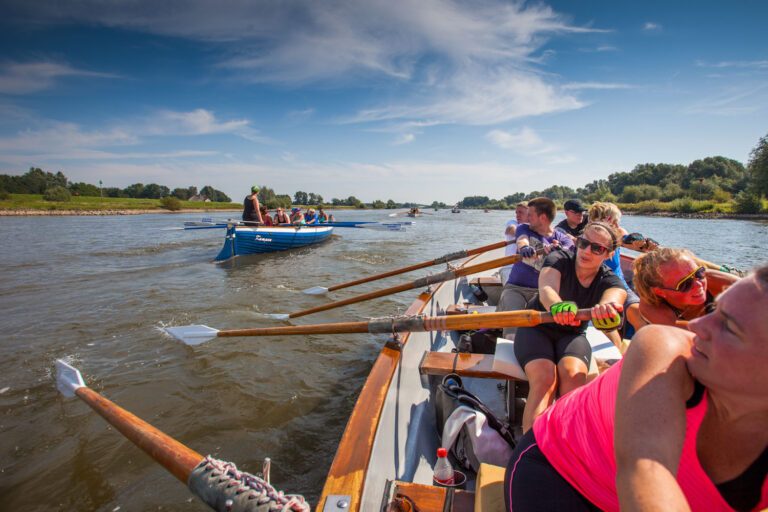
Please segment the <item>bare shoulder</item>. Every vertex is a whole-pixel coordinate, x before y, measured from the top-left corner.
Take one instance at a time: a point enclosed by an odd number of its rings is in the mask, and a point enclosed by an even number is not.
[[[641,299],[640,306],[639,306],[641,315],[646,319],[649,324],[658,324],[670,326],[675,325],[677,318],[674,312],[668,307],[664,305],[659,305],[657,306],[649,304]]]
[[[681,372],[687,373],[685,362],[690,356],[693,338],[693,333],[676,327],[661,325],[647,325],[639,330],[635,335],[625,356],[624,366],[632,367],[636,371],[646,372],[667,371],[674,367]]]

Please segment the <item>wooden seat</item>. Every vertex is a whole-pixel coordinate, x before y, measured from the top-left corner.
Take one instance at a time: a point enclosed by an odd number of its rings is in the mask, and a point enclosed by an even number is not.
[[[519,372],[514,370],[510,365],[501,366],[495,363],[494,355],[462,353],[436,352],[425,352],[419,367],[421,374],[443,376],[451,373],[455,373],[462,377],[487,378],[504,380],[519,379],[524,375],[518,365]]]
[[[447,489],[442,487],[398,481],[396,481],[394,495],[399,494],[406,496],[412,500],[420,512],[444,512],[446,504]],[[454,494],[452,506],[448,510],[455,512],[472,512],[474,508],[475,493],[470,491],[460,490],[456,490]]]

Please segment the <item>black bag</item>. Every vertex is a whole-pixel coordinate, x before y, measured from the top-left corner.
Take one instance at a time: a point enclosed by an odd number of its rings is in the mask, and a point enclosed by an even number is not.
[[[478,472],[481,463],[485,462],[505,467],[515,445],[514,436],[507,423],[501,420],[476,396],[464,388],[460,377],[454,373],[445,376],[435,390],[434,401],[438,434],[444,446],[453,438],[449,451],[461,467]],[[476,435],[478,420],[483,424],[480,436]],[[462,405],[473,410],[473,414],[464,409],[457,411]]]
[[[497,338],[502,336],[502,329],[481,329],[476,331],[467,331],[461,335],[458,342],[456,351],[461,352],[465,352],[481,354],[495,354]]]

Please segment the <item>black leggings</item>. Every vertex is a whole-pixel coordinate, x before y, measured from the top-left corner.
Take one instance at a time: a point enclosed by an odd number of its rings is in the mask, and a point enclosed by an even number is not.
[[[504,491],[506,510],[510,512],[542,512],[559,511],[592,512],[600,510],[585,498],[562,477],[549,462],[539,449],[531,428],[519,441],[506,468]]]

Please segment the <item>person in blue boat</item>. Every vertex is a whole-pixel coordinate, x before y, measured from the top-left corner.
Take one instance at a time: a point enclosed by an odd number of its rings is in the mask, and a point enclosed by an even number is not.
[[[300,207],[295,207],[291,209],[290,223],[294,225],[304,225],[306,224],[304,215],[302,213]]]
[[[254,222],[263,223],[263,220],[260,209],[260,204],[258,198],[259,187],[255,185],[251,187],[251,194],[245,197],[243,204],[244,208],[242,216],[242,220],[248,222]]]
[[[317,212],[318,222],[319,223],[323,224],[329,222],[329,218],[327,214],[324,212],[323,208],[319,207]]]
[[[260,212],[263,220],[263,224],[266,226],[272,226],[275,224],[274,223],[271,217],[268,213],[266,206],[262,205],[260,207]]]
[[[307,212],[304,216],[304,218],[306,225],[314,225],[319,223],[319,220],[317,215],[314,209],[313,208],[309,208]]]
[[[274,219],[274,223],[278,225],[281,224],[290,224],[291,222],[289,216],[285,212],[283,207],[278,207],[275,214]]]

